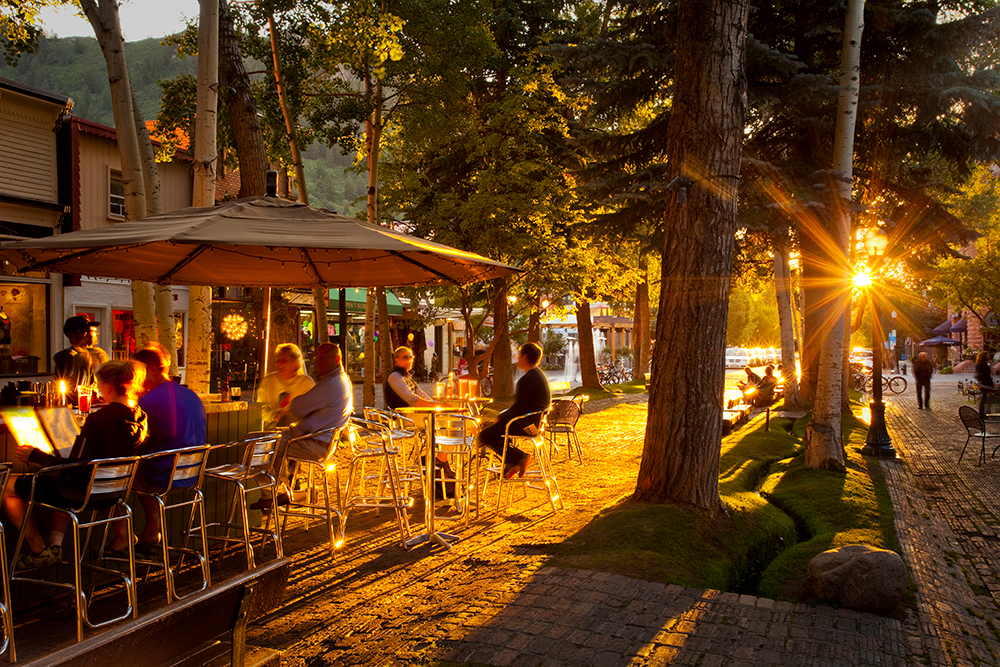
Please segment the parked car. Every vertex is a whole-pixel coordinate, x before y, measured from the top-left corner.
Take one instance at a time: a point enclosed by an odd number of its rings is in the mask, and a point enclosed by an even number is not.
[[[860,364],[869,369],[873,367],[873,352],[871,349],[855,347],[852,351],[849,357],[849,364]]]
[[[749,350],[745,348],[727,348],[726,353],[726,369],[737,368],[741,369],[751,364],[751,356]]]

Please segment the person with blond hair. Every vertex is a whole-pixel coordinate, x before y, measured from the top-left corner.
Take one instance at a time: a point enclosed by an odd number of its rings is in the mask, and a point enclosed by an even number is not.
[[[353,412],[353,386],[350,378],[343,369],[340,347],[332,343],[323,343],[318,346],[315,353],[316,369],[319,379],[310,390],[291,400],[289,408],[296,424],[282,432],[277,448],[273,466],[279,489],[288,485],[292,472],[286,460],[287,456],[302,459],[320,460],[325,456],[330,443],[330,435],[319,438],[306,438],[292,442],[297,437],[344,426],[348,423]],[[250,506],[251,509],[268,510],[271,505],[271,497],[266,489],[262,494],[262,498]],[[287,489],[279,492],[276,501],[278,505],[289,504],[289,493]]]
[[[114,360],[103,363],[96,373],[97,388],[106,405],[88,415],[69,457],[62,459],[28,445],[19,447],[14,454],[15,460],[46,466],[79,461],[138,456],[142,454],[148,431],[147,416],[137,404],[138,394],[144,382],[146,371],[142,364],[133,360],[123,361]],[[29,548],[18,563],[19,567],[26,568],[50,565],[61,560],[63,538],[70,518],[62,512],[54,512],[48,544],[43,539],[33,516],[25,526],[25,540]],[[35,500],[56,507],[74,507],[83,499],[90,481],[89,471],[83,467],[64,472],[60,477],[42,476],[36,481]],[[15,527],[21,528],[32,489],[33,475],[19,475],[6,489],[3,500],[5,510]],[[114,551],[126,548],[131,537],[126,534],[123,522],[116,522],[116,537],[107,547]],[[122,523],[121,531],[117,530],[118,523]]]
[[[302,352],[296,344],[284,343],[277,346],[275,353],[275,363],[278,371],[267,374],[262,381],[257,394],[257,401],[263,404],[263,430],[272,430],[280,426],[290,426],[294,421],[294,417],[290,411],[290,404],[293,399],[308,392],[315,384],[312,378],[303,371]]]

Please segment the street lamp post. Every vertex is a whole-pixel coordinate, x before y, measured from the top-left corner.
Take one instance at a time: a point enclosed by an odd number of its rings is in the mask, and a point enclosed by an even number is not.
[[[883,340],[879,310],[875,294],[871,292],[873,341],[873,365],[872,369],[873,395],[869,406],[871,418],[865,445],[861,449],[861,454],[883,458],[896,458],[896,453],[891,443],[885,420],[885,407],[882,394],[882,360]],[[887,243],[887,238],[884,232],[877,229],[866,236],[865,243],[873,276],[877,276],[878,272],[879,257],[883,254]]]

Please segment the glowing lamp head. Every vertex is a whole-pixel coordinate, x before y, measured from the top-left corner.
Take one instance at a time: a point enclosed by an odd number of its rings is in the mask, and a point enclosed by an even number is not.
[[[888,244],[888,237],[885,232],[878,228],[875,228],[867,233],[864,238],[864,243],[866,251],[869,257],[879,256],[883,255]]]

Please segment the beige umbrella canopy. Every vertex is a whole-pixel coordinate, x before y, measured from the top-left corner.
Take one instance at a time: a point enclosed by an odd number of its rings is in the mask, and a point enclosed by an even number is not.
[[[264,287],[319,286],[357,287],[464,284],[504,276],[520,269],[473,254],[298,203],[266,196],[238,200],[205,208],[188,208],[138,220],[0,246],[0,255],[22,271],[45,271],[147,281],[165,284]]]

